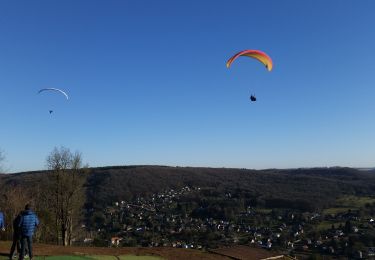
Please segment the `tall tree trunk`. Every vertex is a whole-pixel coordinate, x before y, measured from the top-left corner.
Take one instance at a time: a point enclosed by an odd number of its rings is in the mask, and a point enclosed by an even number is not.
[[[56,242],[58,246],[59,244],[59,214],[60,216],[59,207],[59,201],[60,194],[59,190],[60,184],[59,177],[59,173],[58,171],[54,174],[56,174],[56,179],[54,184],[56,191],[55,211],[56,213],[55,217],[56,219]]]
[[[73,225],[72,222],[72,216],[69,217],[68,232],[68,245],[71,246],[72,242]]]
[[[56,244],[59,245],[59,227],[58,218],[56,215],[55,224],[56,239]]]

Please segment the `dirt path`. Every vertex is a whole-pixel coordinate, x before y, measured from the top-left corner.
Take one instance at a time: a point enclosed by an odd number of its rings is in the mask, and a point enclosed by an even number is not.
[[[206,259],[211,260],[229,260],[230,258],[223,256],[206,252],[191,249],[169,248],[162,247],[158,248],[145,248],[141,247],[139,248],[135,247],[123,248],[112,248],[90,247],[66,247],[42,244],[34,244],[34,255],[42,255],[46,256],[51,255],[107,255],[116,256],[129,254],[136,255],[148,255],[159,256],[167,259],[176,260]],[[11,242],[5,241],[0,241],[0,254],[4,255],[9,253]]]

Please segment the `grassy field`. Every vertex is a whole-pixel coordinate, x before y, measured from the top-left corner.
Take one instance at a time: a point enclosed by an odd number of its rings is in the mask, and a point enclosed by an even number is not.
[[[370,204],[375,203],[375,198],[373,197],[369,197],[349,196],[344,196],[336,200],[335,207],[325,209],[323,212],[324,215],[343,213],[348,212],[348,210],[357,210],[361,208],[364,208],[366,204]]]
[[[256,211],[257,213],[264,214],[268,214],[272,212],[272,209],[270,208],[257,208]]]
[[[342,207],[349,207],[358,209],[359,208],[366,207],[364,206],[368,203],[370,204],[375,202],[375,198],[373,197],[367,197],[349,196],[346,196],[342,197],[337,200],[337,204],[341,206]]]
[[[375,198],[373,197],[348,196],[344,196],[338,199],[337,199],[334,207],[323,210],[323,215],[335,215],[341,213],[345,213],[351,210],[355,211],[365,207],[367,205],[365,204],[370,204],[375,203]],[[336,228],[341,224],[345,227],[345,222],[323,221],[317,226],[317,230],[321,231],[322,230],[326,230],[331,228],[332,224],[334,224]]]
[[[323,214],[326,215],[333,215],[331,214],[335,215],[339,213],[345,213],[349,211],[347,210],[353,210],[356,208],[344,207],[332,207],[334,208],[330,208],[323,210]]]
[[[319,231],[331,229],[332,225],[332,224],[336,227],[334,228],[338,228],[340,224],[343,226],[345,226],[345,222],[341,222],[327,221],[322,221],[322,222],[318,224],[317,229]]]

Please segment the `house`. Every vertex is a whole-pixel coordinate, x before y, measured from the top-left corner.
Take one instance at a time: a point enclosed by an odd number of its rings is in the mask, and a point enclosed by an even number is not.
[[[345,233],[341,230],[336,230],[335,233],[336,236],[343,236],[344,234]]]
[[[369,247],[367,253],[367,254],[370,258],[370,256],[375,256],[375,247]]]
[[[120,242],[122,239],[123,238],[117,237],[112,237],[111,240],[111,245],[116,246],[116,247],[119,246]]]
[[[91,238],[85,238],[83,242],[85,243],[89,243],[93,242],[93,239]]]

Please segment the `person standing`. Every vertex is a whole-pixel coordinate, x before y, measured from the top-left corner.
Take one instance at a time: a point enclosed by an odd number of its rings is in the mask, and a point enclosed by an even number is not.
[[[27,242],[27,246],[30,259],[31,260],[32,260],[33,256],[32,245],[32,237],[34,233],[35,229],[39,224],[39,222],[38,218],[34,212],[32,211],[30,203],[25,206],[25,209],[22,214],[21,217],[19,225],[21,232],[21,249],[20,260],[24,260],[25,250],[25,242]]]
[[[21,239],[21,231],[19,225],[22,216],[22,212],[20,212],[13,221],[13,241],[10,252],[9,259],[12,259],[14,255],[16,249],[17,247],[17,251],[19,255],[21,251],[20,241]]]
[[[5,231],[5,225],[4,216],[3,212],[0,211],[0,229],[3,231]]]

